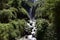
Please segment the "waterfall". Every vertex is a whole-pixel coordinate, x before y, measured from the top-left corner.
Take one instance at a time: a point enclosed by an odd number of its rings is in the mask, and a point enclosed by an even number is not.
[[[33,20],[35,15],[35,11],[38,5],[34,6],[36,5],[34,5],[29,9],[29,12],[28,12],[30,20]],[[33,3],[33,4],[35,4],[37,0],[27,0],[29,1]]]
[[[29,9],[25,9],[27,10],[29,15],[29,19],[30,19],[28,23],[27,21],[27,25],[28,27],[24,29],[26,29],[25,32],[26,30],[26,35],[25,36],[26,40],[38,40],[36,38],[37,27],[36,29],[36,21],[34,17],[35,15],[35,11],[38,5],[34,5],[31,7],[30,7],[26,4],[23,2],[22,1],[22,6]],[[35,2],[39,0],[37,0],[27,0],[33,3],[33,4],[37,3]],[[21,40],[25,40],[24,38]],[[29,31],[27,30],[32,29]],[[20,40],[22,39],[18,39]],[[26,7],[27,6],[29,7]],[[31,31],[31,32],[30,33],[30,31]]]
[[[29,16],[30,18],[29,23],[27,23],[28,28],[32,30],[31,31],[29,35],[27,35],[27,39],[30,40],[38,40],[36,38],[36,34],[37,30],[35,26],[36,26],[36,21],[34,17],[35,15],[35,8],[37,8],[33,5],[34,6],[30,8],[29,12]],[[28,0],[34,3],[38,0]]]
[[[30,20],[29,23],[27,23],[28,26],[31,30],[31,32],[28,36],[27,34],[27,39],[30,40],[38,40],[36,38],[36,34],[37,30],[35,26],[36,22],[36,20],[32,20],[34,21]],[[33,25],[30,25],[31,24]],[[31,29],[31,28],[32,28],[33,29]]]

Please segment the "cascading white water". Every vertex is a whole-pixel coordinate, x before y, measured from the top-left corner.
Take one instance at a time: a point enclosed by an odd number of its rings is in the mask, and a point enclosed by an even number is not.
[[[30,17],[30,20],[34,20],[35,12],[35,8],[37,4],[35,3],[39,0],[31,0],[32,3],[33,1],[33,5],[30,9],[30,14],[29,12],[30,16],[29,14]]]
[[[27,38],[25,39],[24,38],[19,40],[37,40],[36,38],[36,34],[37,30],[35,26],[36,26],[36,21],[34,17],[35,15],[35,7],[34,9],[35,5],[34,5],[29,9],[29,14],[28,12],[29,16],[30,19],[28,24],[27,22],[27,24],[28,28],[25,29],[28,29],[26,30],[31,29],[31,31],[27,36],[26,34]],[[35,4],[36,1],[39,1],[37,0],[27,0],[34,3],[33,4]],[[28,30],[27,34],[29,32]]]
[[[33,7],[30,8],[29,16],[30,16],[30,20],[29,23],[27,23],[28,27],[31,29],[31,34],[27,35],[27,38],[28,40],[37,40],[35,36],[36,36],[36,31],[38,30],[36,28],[35,26],[37,26],[35,25],[36,24],[36,20],[34,20],[34,17],[33,14],[35,15],[35,13],[32,14],[33,8],[35,6],[33,5]],[[35,3],[37,0],[29,0],[35,4]],[[31,24],[31,25],[30,24]],[[32,29],[31,28],[32,28]]]
[[[26,6],[27,4],[23,3],[22,5],[24,4],[24,6],[23,7],[27,7],[27,11],[29,15],[29,18],[30,20],[29,20],[29,23],[27,22],[27,26],[28,26],[25,31],[27,31],[26,33],[29,34],[17,40],[37,40],[35,36],[36,36],[37,28],[35,27],[36,26],[36,21],[34,17],[35,16],[35,10],[36,10],[36,8],[38,6],[36,2],[37,2],[38,0],[26,0],[27,2],[32,2],[33,3],[33,6],[31,8],[29,6]],[[39,3],[40,3],[40,7],[42,7],[44,5],[43,3],[44,3],[44,0],[39,0]],[[28,31],[28,29],[31,29],[31,32]],[[36,3],[36,4],[35,4]],[[42,5],[43,4],[43,5]],[[27,20],[28,21],[28,20]]]
[[[35,36],[36,36],[36,32],[37,30],[35,26],[36,22],[35,20],[32,21],[31,19],[29,24],[28,22],[27,24],[31,30],[32,27],[32,30],[30,35],[27,35],[27,39],[30,40],[37,40]],[[33,25],[30,25],[31,24]]]

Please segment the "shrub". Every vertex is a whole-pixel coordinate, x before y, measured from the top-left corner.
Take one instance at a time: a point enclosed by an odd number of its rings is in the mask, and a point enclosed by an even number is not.
[[[0,23],[0,40],[15,40],[15,38],[20,37],[22,37],[24,32],[24,28],[27,27],[25,21],[26,20],[14,20],[14,21],[7,23],[2,23],[4,24]]]
[[[18,35],[22,36],[21,37],[25,34],[23,34],[24,32],[24,28],[27,27],[25,20],[21,19],[23,20],[14,21],[10,22],[13,26],[14,28],[14,30],[15,28],[17,33],[19,31]],[[19,33],[20,33],[20,34],[19,35]]]
[[[48,26],[47,20],[43,19],[38,20],[40,19],[38,19],[36,24],[37,30],[37,40],[43,40],[44,35]]]
[[[5,10],[5,9],[1,11],[0,14],[0,22],[5,23],[10,21],[11,19],[13,14],[12,13],[10,10]]]
[[[16,13],[17,11],[18,10],[12,7],[10,9],[6,9],[0,10],[0,22],[3,23],[7,23],[13,19],[16,19],[17,17],[17,13]]]
[[[28,15],[27,11],[23,8],[18,8],[17,18],[22,19],[28,19]]]
[[[44,19],[38,19],[36,24],[37,28],[37,40],[57,40],[56,35],[56,31],[55,33],[56,27],[52,24],[54,23],[48,23],[50,22]]]

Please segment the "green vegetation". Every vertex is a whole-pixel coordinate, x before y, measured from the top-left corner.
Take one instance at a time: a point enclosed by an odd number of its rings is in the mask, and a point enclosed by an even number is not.
[[[26,11],[26,9],[24,9],[21,5],[21,3],[23,0],[0,0],[0,40],[15,40],[15,38],[21,37],[24,36],[23,32],[24,33],[24,28],[26,28],[27,26],[26,20],[28,20],[29,18],[28,12]],[[60,0],[38,0],[38,2],[37,2],[39,4],[35,12],[36,14],[35,14],[35,17],[37,21],[36,26],[37,27],[37,35],[36,36],[37,37],[37,40],[59,40],[60,38],[59,38],[60,36],[58,36],[60,34],[60,32],[59,32],[60,29],[59,29],[60,28]],[[33,6],[27,2],[26,2],[29,6]],[[56,30],[58,30],[56,31]],[[57,32],[58,31],[58,33]],[[34,5],[35,5],[35,4]],[[58,37],[57,37],[58,36]]]
[[[27,27],[26,24],[25,20],[14,20],[8,23],[0,23],[0,40],[13,40],[13,38],[20,37],[21,37],[25,34],[23,34],[24,32],[24,28]]]

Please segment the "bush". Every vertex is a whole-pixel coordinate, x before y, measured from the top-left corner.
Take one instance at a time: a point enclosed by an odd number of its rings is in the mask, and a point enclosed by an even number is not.
[[[43,40],[44,35],[48,26],[48,24],[47,20],[43,19],[38,19],[36,24],[37,30],[37,40]]]
[[[18,10],[12,7],[10,9],[6,9],[0,10],[0,22],[3,23],[7,23],[13,19],[16,19],[17,17],[17,13],[16,13],[17,11]]]
[[[22,37],[24,34],[23,34],[24,32],[24,28],[27,27],[25,20],[22,19],[22,20],[12,21],[12,22],[10,22],[13,26],[15,30],[18,32],[19,31],[19,33],[18,33],[19,34],[18,36],[20,35]],[[18,30],[19,29],[19,30]],[[20,32],[21,32],[21,33]],[[19,33],[20,33],[20,34]]]
[[[22,19],[28,19],[28,15],[27,11],[23,8],[18,8],[17,18]]]
[[[55,33],[56,28],[54,27],[53,23],[49,23],[47,20],[43,19],[38,19],[36,24],[37,28],[37,40],[57,40],[56,35],[56,31]]]
[[[9,24],[1,24],[0,22],[0,40],[8,40],[9,36],[9,33],[12,33],[10,31],[12,30],[9,30],[13,28],[13,26]]]
[[[5,10],[5,9],[1,11],[0,12],[0,22],[5,23],[9,22],[11,19],[13,15],[11,11],[9,10]]]
[[[24,28],[26,27],[25,20],[15,20],[9,23],[8,23],[4,24],[6,23],[2,24],[0,22],[0,40],[15,40],[16,37],[22,37],[24,32]]]

